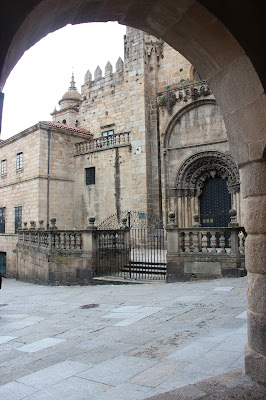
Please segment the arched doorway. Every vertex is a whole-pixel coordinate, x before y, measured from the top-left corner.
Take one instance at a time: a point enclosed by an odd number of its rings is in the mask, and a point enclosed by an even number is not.
[[[216,176],[215,176],[208,179],[204,184],[201,196],[199,197],[200,205],[200,218],[201,226],[206,227],[223,227],[227,226],[230,221],[229,215],[229,211],[231,208],[231,195],[229,192],[227,185],[226,180]]]
[[[178,2],[170,1],[163,2],[137,1],[124,2],[114,1],[77,2],[73,1],[57,2],[28,0],[18,3],[14,8],[14,2],[9,2],[9,7],[5,6],[5,20],[2,25],[3,29],[1,52],[2,86],[10,71],[26,49],[48,33],[68,23],[75,23],[113,19],[146,31],[161,37],[187,57],[207,80],[221,108],[228,131],[231,150],[242,170],[243,194],[245,205],[245,227],[249,235],[247,242],[247,268],[250,272],[249,309],[249,345],[246,351],[246,372],[266,383],[265,371],[266,367],[265,333],[266,319],[263,307],[266,287],[265,260],[266,241],[265,235],[265,164],[262,159],[265,146],[265,92],[261,82],[265,82],[265,71],[263,31],[263,7],[254,7],[252,2],[247,2],[240,8],[238,2],[231,2],[229,8],[227,3],[221,6],[221,2],[191,1]],[[250,25],[250,20],[252,28],[248,30],[242,28]],[[209,4],[207,9],[201,4]],[[261,251],[257,251],[259,245]]]
[[[206,151],[199,152],[191,156],[183,162],[177,174],[176,183],[177,209],[179,226],[184,228],[193,226],[193,214],[200,214],[201,222],[202,226],[227,226],[229,222],[229,212],[230,208],[236,209],[239,223],[240,221],[240,180],[238,168],[233,158],[219,151]]]

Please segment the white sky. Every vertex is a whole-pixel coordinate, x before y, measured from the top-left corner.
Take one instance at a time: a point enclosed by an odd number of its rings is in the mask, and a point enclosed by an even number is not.
[[[76,25],[69,25],[55,32],[48,35],[27,51],[15,66],[8,79],[3,90],[5,95],[3,113],[1,138],[6,139],[41,121],[50,121],[52,118],[50,114],[55,106],[59,109],[58,102],[70,85],[72,70],[74,71],[76,86],[79,91],[84,81],[84,76],[88,69],[93,75],[98,64],[104,73],[105,66],[109,60],[115,72],[115,63],[119,57],[124,58],[124,45],[123,36],[126,32],[126,27],[114,22],[95,23]]]

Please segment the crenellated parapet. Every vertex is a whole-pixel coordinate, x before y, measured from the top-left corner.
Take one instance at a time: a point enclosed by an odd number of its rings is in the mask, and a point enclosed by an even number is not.
[[[113,72],[113,65],[108,61],[105,67],[104,72],[104,76],[100,67],[98,65],[92,77],[92,73],[88,70],[85,75],[84,79],[84,83],[81,88],[81,92],[82,100],[88,99],[88,94],[98,92],[106,95],[106,91],[115,90],[116,85],[121,85],[124,81],[124,63],[120,56],[116,63],[115,68],[115,72]]]

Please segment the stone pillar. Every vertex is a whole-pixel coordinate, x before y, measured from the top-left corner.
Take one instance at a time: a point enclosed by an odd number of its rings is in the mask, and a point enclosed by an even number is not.
[[[82,237],[83,239],[83,252],[84,252],[83,256],[86,258],[87,262],[87,268],[91,270],[92,276],[93,277],[96,266],[97,243],[97,227],[93,225],[95,221],[95,217],[90,216],[88,219],[89,221],[89,226],[88,226],[86,231],[83,231]]]
[[[248,343],[245,349],[245,364],[246,374],[251,376],[256,380],[266,383],[266,261],[266,178],[266,160],[262,160],[245,165],[241,168],[242,176],[242,187],[244,203],[244,225],[248,235],[246,241],[246,266],[248,273]]]
[[[175,220],[175,212],[169,212],[168,217],[168,224],[166,228],[167,234],[167,267],[166,282],[171,283],[169,282],[184,281],[184,264],[180,256],[179,241],[179,233],[178,226]]]

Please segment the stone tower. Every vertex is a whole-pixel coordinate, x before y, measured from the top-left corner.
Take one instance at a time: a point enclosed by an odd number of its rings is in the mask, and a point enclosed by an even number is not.
[[[74,75],[72,72],[72,75],[69,89],[63,96],[61,100],[59,101],[60,109],[58,112],[55,107],[55,110],[51,113],[54,122],[59,122],[71,126],[78,126],[79,112],[79,108],[81,101],[81,96],[76,87],[74,79]]]

